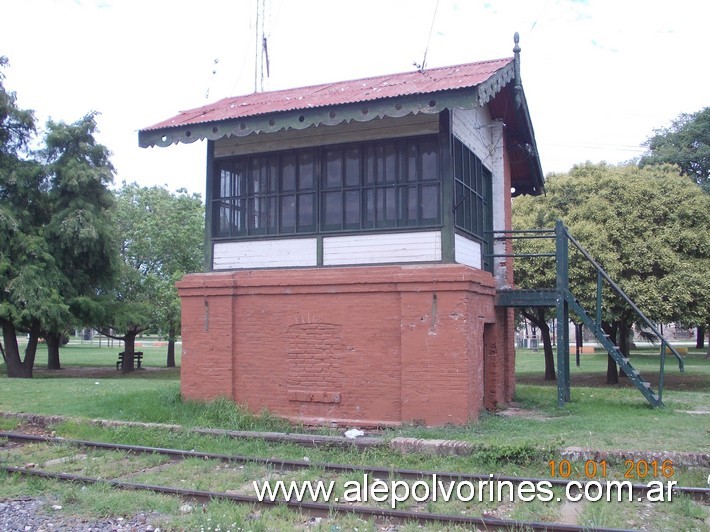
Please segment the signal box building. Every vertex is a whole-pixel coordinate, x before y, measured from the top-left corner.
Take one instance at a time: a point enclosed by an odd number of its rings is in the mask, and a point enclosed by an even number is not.
[[[531,122],[519,75],[519,49],[516,41],[515,57],[230,98],[188,111],[139,132],[141,147],[207,140],[206,213],[206,272],[187,275],[178,285],[183,311],[181,389],[185,398],[202,401],[224,396],[257,412],[264,410],[305,423],[382,426],[404,423],[461,424],[476,418],[482,409],[497,409],[512,399],[514,388],[514,327],[512,310],[494,306],[496,289],[512,286],[512,265],[504,243],[495,243],[491,231],[511,229],[511,195],[542,193],[543,179]]]

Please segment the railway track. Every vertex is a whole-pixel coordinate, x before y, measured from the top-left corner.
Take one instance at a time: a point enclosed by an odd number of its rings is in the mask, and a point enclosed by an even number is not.
[[[569,531],[591,530],[577,525],[446,514],[392,509],[371,506],[261,498],[229,492],[187,489],[176,486],[148,484],[50,471],[45,471],[34,468],[3,466],[4,471],[10,474],[28,477],[40,477],[65,482],[108,485],[117,489],[146,491],[173,495],[188,500],[227,500],[237,503],[266,507],[281,505],[315,517],[327,517],[336,514],[353,514],[376,522],[397,523],[417,522],[423,524],[473,526],[485,529]],[[176,459],[193,458],[240,464],[255,464],[279,471],[292,471],[316,469],[335,474],[358,473],[379,479],[386,478],[417,480],[431,478],[434,474],[441,482],[484,482],[488,481],[509,482],[513,484],[546,482],[553,486],[565,486],[568,480],[518,477],[499,475],[486,475],[458,472],[446,472],[388,468],[247,456],[218,454],[187,450],[141,446],[52,437],[11,432],[0,432],[0,437],[14,442],[56,444],[128,453],[161,455]],[[686,495],[696,500],[708,502],[710,498],[710,489],[693,487],[673,486],[673,493]],[[633,494],[643,494],[650,488],[644,484],[632,484]],[[582,487],[588,482],[580,481]],[[613,530],[597,528],[596,530]]]

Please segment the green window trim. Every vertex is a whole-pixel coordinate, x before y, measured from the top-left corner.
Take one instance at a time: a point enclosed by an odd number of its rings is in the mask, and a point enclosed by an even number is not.
[[[381,141],[363,142],[215,159],[212,186],[211,224],[213,240],[359,232],[370,230],[441,227],[441,182],[437,135],[426,135]]]
[[[493,252],[492,230],[493,226],[492,193],[492,172],[485,167],[480,159],[458,138],[453,137],[452,147],[453,155],[454,195],[454,225],[456,230],[469,238],[480,242],[482,246],[482,265],[484,270],[492,272],[493,266],[491,256]]]

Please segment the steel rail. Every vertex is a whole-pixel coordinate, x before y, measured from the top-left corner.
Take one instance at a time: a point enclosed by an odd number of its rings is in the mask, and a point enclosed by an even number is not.
[[[274,507],[283,506],[309,514],[327,517],[333,514],[353,514],[379,521],[416,522],[420,524],[443,523],[480,526],[486,529],[529,530],[555,532],[579,532],[593,530],[601,532],[618,532],[623,529],[594,528],[546,522],[521,521],[487,517],[478,517],[447,514],[416,512],[367,506],[357,506],[341,504],[300,501],[259,499],[255,496],[241,495],[230,493],[186,489],[177,487],[137,483],[63,473],[58,473],[17,467],[3,466],[3,470],[11,474],[86,484],[97,484],[106,485],[119,489],[139,491],[147,491],[178,496],[187,499],[208,500],[227,500],[237,503]]]
[[[66,444],[83,447],[147,454],[157,454],[180,458],[194,458],[215,460],[224,462],[257,464],[291,471],[315,468],[321,468],[327,471],[338,473],[361,473],[370,475],[374,478],[388,478],[395,477],[412,480],[427,478],[434,478],[445,481],[508,482],[515,484],[526,482],[538,483],[544,482],[556,487],[564,487],[574,480],[582,489],[595,479],[523,477],[489,474],[482,474],[458,472],[447,472],[366,466],[299,460],[291,460],[241,455],[229,455],[196,451],[91,441],[0,431],[0,438],[16,441],[27,441],[58,444]],[[698,500],[710,501],[710,488],[672,486],[672,494],[684,494]],[[631,491],[643,493],[652,489],[646,484],[631,483]],[[600,478],[595,481],[605,481],[605,478]]]

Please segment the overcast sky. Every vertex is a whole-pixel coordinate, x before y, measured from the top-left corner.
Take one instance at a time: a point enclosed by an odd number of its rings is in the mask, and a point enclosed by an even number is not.
[[[268,41],[270,76],[264,80],[264,91],[413,70],[415,63],[435,67],[512,56],[513,32],[520,32],[522,76],[544,172],[563,172],[584,161],[622,162],[640,154],[644,140],[657,128],[666,126],[681,112],[693,113],[710,104],[707,26],[710,15],[710,3],[693,0],[373,0],[259,0],[265,2],[264,31]],[[4,86],[17,93],[19,107],[34,110],[41,126],[50,118],[72,123],[90,111],[99,111],[99,140],[111,150],[117,184],[124,180],[204,192],[206,142],[147,149],[138,148],[137,131],[185,110],[227,97],[255,91],[255,16],[258,0],[0,0],[0,54],[10,58]]]

